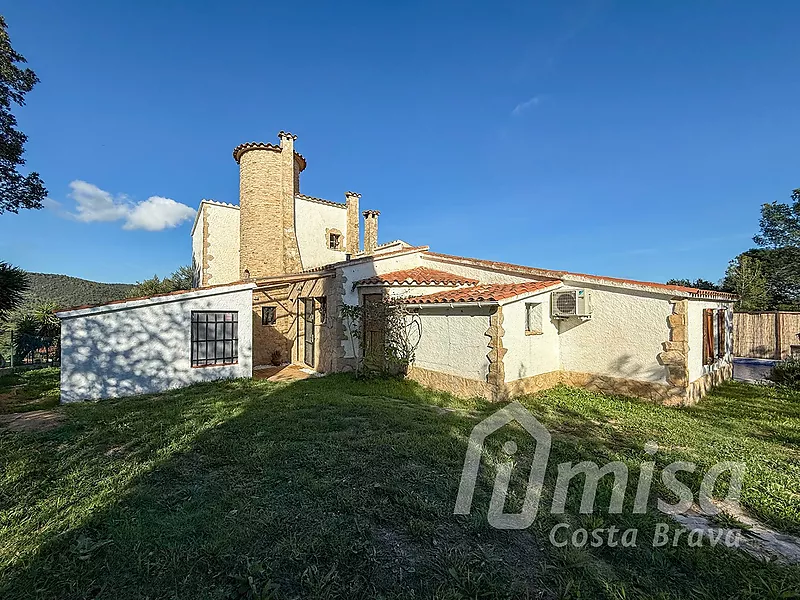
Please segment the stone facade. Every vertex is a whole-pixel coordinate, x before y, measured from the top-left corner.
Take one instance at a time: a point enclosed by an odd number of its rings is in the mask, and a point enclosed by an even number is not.
[[[255,367],[292,362],[304,363],[304,300],[310,298],[315,300],[315,329],[314,364],[307,365],[321,372],[339,371],[343,353],[341,342],[341,322],[336,317],[338,310],[337,290],[341,285],[332,270],[295,278],[291,281],[259,281],[253,295],[253,363]],[[272,324],[262,324],[262,311],[263,307],[276,307],[276,322]]]
[[[242,279],[274,276],[284,273],[283,228],[282,216],[283,212],[282,184],[280,148],[270,144],[262,144],[239,155],[237,159],[240,166],[240,275]],[[263,218],[269,214],[272,218]]]
[[[489,350],[487,357],[489,361],[489,368],[487,376],[487,382],[491,391],[491,399],[498,400],[506,397],[505,386],[504,382],[505,378],[504,364],[503,359],[507,351],[503,346],[503,339],[504,331],[502,326],[503,320],[503,309],[499,305],[494,312],[490,315],[488,328],[485,335],[489,337],[488,346]]]
[[[470,379],[456,375],[439,372],[414,366],[410,370],[406,377],[427,387],[452,394],[463,398],[479,397],[491,400],[495,399],[495,390],[488,382]]]
[[[658,357],[661,363],[667,366],[668,373],[667,380],[670,385],[677,388],[686,388],[689,380],[688,363],[688,299],[672,299],[673,313],[667,318],[671,338],[663,343],[664,351]]]
[[[733,376],[733,365],[729,363],[724,363],[715,370],[705,374],[701,377],[690,384],[686,394],[685,403],[690,405],[698,402],[712,388],[732,378]]]
[[[283,132],[279,132],[280,146],[262,143],[251,143],[238,146],[234,151],[234,157],[240,165],[240,272],[241,278],[258,278],[302,271],[294,224],[294,200],[299,184],[299,174],[305,165],[304,159],[295,153],[293,147],[296,136]]]

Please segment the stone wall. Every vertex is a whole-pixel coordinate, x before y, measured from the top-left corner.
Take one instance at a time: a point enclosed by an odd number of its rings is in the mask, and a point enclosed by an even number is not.
[[[341,321],[338,317],[341,294],[341,283],[332,273],[311,275],[308,279],[287,283],[267,284],[259,286],[253,293],[253,363],[255,367],[273,364],[273,352],[280,354],[276,358],[280,363],[304,361],[304,326],[303,317],[304,307],[302,298],[326,298],[327,302],[325,323],[321,323],[320,302],[315,303],[315,339],[315,369],[321,372],[333,372],[342,370],[343,349],[342,344],[343,333]],[[276,306],[276,323],[272,325],[262,325],[262,308],[266,306]]]
[[[345,193],[346,201],[347,218],[346,231],[346,242],[345,246],[347,254],[356,255],[360,250],[359,199],[362,195],[349,191]]]
[[[242,154],[239,159],[240,169],[240,276],[243,279],[248,277],[255,278],[284,274],[283,253],[282,192],[280,148],[272,145],[263,145],[263,147],[252,149]]]
[[[234,157],[240,166],[240,278],[258,278],[300,272],[302,267],[296,236],[294,218],[294,199],[299,187],[299,174],[305,166],[305,160],[295,153],[293,146],[296,137],[289,133],[279,132],[280,146],[266,143],[249,143],[238,146],[234,151]]]

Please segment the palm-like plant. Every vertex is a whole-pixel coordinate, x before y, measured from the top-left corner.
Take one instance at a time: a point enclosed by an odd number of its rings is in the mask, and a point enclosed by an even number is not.
[[[27,275],[24,270],[4,262],[0,262],[0,321],[4,321],[8,319],[9,313],[19,306],[24,298],[24,293],[28,290],[29,286]]]
[[[19,356],[20,360],[32,352],[43,349],[49,362],[52,351],[57,357],[60,347],[60,321],[54,313],[59,307],[55,302],[41,302],[25,313],[16,323],[16,352],[15,356]]]

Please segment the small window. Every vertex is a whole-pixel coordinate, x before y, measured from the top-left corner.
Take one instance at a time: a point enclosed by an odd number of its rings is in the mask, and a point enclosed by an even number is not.
[[[543,311],[541,303],[525,303],[526,313],[526,334],[542,334],[543,332],[542,319]]]
[[[191,311],[191,367],[198,367],[234,364],[238,362],[238,312],[217,312]]]
[[[323,296],[317,298],[317,305],[319,313],[319,323],[322,324],[326,323],[327,317],[327,298]]]
[[[277,311],[275,306],[263,306],[261,315],[262,325],[275,325],[277,320]]]
[[[329,235],[329,249],[339,250],[341,247],[341,234],[331,232]]]

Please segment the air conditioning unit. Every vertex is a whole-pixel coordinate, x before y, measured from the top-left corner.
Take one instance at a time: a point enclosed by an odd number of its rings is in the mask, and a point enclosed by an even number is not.
[[[551,313],[554,318],[561,319],[573,317],[578,317],[584,320],[591,318],[592,311],[591,302],[591,295],[589,290],[581,289],[574,289],[570,290],[561,290],[552,292],[551,297]]]

